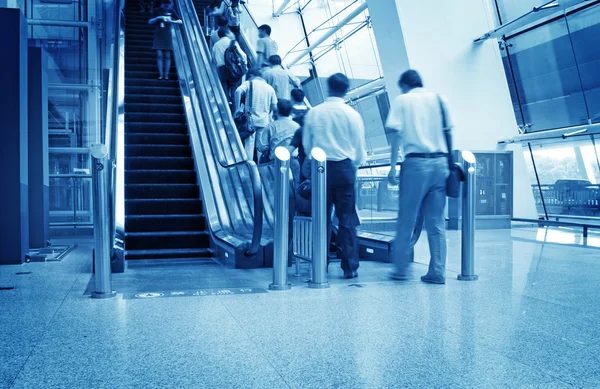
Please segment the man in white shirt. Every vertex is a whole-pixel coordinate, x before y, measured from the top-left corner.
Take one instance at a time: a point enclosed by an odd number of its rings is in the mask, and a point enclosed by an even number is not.
[[[358,276],[357,270],[359,266],[357,233],[356,228],[360,223],[356,208],[355,185],[358,166],[366,162],[366,148],[364,123],[359,113],[346,104],[343,98],[349,89],[349,80],[345,75],[338,73],[328,78],[329,96],[325,101],[308,112],[305,117],[302,136],[304,149],[309,157],[313,147],[318,147],[324,150],[327,158],[327,203],[328,215],[331,215],[333,205],[339,222],[339,230],[337,239],[342,261],[341,265],[345,278],[353,278]],[[328,239],[331,235],[331,220],[328,220]]]
[[[256,132],[245,140],[245,149],[248,157],[252,159],[255,151],[255,139],[262,136],[262,131],[271,123],[273,115],[276,111],[278,101],[274,90],[261,76],[260,69],[249,69],[247,76],[249,79],[236,89],[235,94],[235,111],[234,115],[238,115],[246,109],[249,110],[252,124]],[[252,83],[252,98],[248,100],[248,95]],[[244,102],[242,105],[242,97],[244,97]],[[256,159],[258,162],[259,154]]]
[[[217,28],[212,31],[211,34],[210,40],[210,44],[211,50],[214,46],[220,39],[218,32],[221,28],[227,27],[227,19],[221,16],[217,17]]]
[[[300,81],[296,76],[292,74],[290,70],[283,67],[281,57],[278,55],[273,55],[268,60],[270,67],[264,70],[263,71],[263,77],[274,89],[278,99],[290,99],[291,95],[291,90],[300,86]]]
[[[259,38],[257,42],[256,52],[257,54],[257,66],[260,68],[269,66],[268,59],[272,56],[278,54],[278,44],[270,37],[272,30],[270,26],[265,24],[258,27],[258,32]]]
[[[420,213],[427,233],[431,256],[428,273],[420,279],[425,283],[445,284],[446,236],[444,212],[446,201],[446,182],[449,172],[447,154],[451,150],[451,137],[450,130],[453,125],[444,101],[440,96],[425,89],[418,73],[413,70],[408,70],[400,76],[399,85],[403,93],[393,101],[387,121],[386,127],[392,131],[391,166],[389,181],[394,185],[398,184],[396,177],[396,166],[400,151],[403,158],[400,174],[398,226],[394,247],[394,262],[397,270],[390,277],[401,280],[405,280],[411,277],[409,269],[411,249],[410,245],[413,231]],[[446,145],[445,132],[447,133],[450,144]]]

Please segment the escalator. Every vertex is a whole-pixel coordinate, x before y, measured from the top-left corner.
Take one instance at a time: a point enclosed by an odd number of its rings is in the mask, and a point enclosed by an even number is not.
[[[155,27],[147,24],[151,14],[139,12],[139,1],[128,1],[125,6],[126,25],[125,30],[125,244],[125,260],[176,259],[204,258],[213,256],[210,239],[198,183],[180,87],[175,64],[171,66],[170,80],[158,80],[156,54],[152,47]]]

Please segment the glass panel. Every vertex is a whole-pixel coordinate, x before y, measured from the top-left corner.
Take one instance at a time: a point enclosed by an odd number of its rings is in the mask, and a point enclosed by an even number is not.
[[[600,72],[597,71],[600,66],[600,6],[597,5],[567,16],[567,19],[574,51],[580,74],[586,101],[590,116],[593,122],[600,122]]]
[[[533,156],[541,185],[542,193],[548,215],[559,216],[575,216],[596,217],[600,216],[600,186],[598,186],[598,163],[595,150],[590,137],[581,140],[571,141],[550,141],[540,144],[532,145]],[[542,199],[537,189],[537,184],[533,175],[532,186],[539,213],[543,215]],[[533,172],[530,167],[530,176]]]
[[[508,51],[513,67],[517,92],[519,96],[525,123],[531,123],[531,131],[536,131],[584,124],[588,123],[588,115],[581,84],[568,32],[566,21],[562,19],[539,27],[510,39]]]
[[[360,169],[358,173],[356,202],[361,222],[359,230],[364,231],[395,235],[398,209],[398,201],[399,187],[390,185],[387,178],[390,168],[390,166],[365,169]]]
[[[372,95],[367,98],[351,103],[351,106],[361,114],[365,125],[365,133],[367,145],[367,152],[371,155],[373,154],[389,152],[389,146],[384,127],[386,116],[382,116],[379,99],[377,98],[381,95]]]
[[[541,6],[550,0],[496,0],[497,7],[502,21],[502,23],[506,23],[519,17],[530,11],[535,7]]]

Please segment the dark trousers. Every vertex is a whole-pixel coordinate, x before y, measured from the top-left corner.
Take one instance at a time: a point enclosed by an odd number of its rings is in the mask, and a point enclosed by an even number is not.
[[[356,209],[356,196],[355,187],[357,170],[349,159],[341,161],[327,161],[327,214],[331,215],[333,206],[335,206],[335,214],[339,222],[337,239],[337,243],[341,260],[341,268],[346,273],[358,270],[359,265],[357,232],[356,227],[360,225],[359,218]],[[330,246],[331,236],[331,219],[329,219],[327,228],[328,238],[328,247]]]

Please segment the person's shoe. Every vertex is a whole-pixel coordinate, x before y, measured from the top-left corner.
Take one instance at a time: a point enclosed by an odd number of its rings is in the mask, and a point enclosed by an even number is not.
[[[344,272],[344,278],[349,279],[355,278],[358,277],[358,273],[355,271],[351,272]]]
[[[421,277],[421,281],[425,283],[436,284],[445,284],[445,278],[437,277],[431,277],[426,275]]]
[[[393,272],[389,274],[389,278],[399,281],[408,281],[412,279],[412,274],[408,273],[405,273]]]

